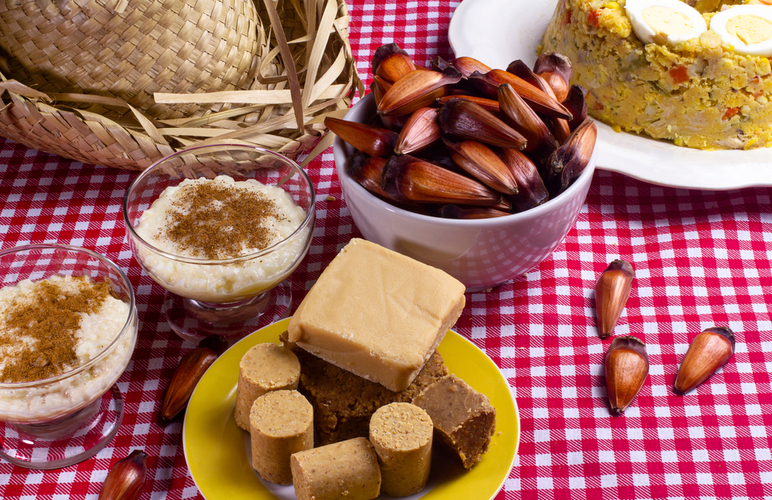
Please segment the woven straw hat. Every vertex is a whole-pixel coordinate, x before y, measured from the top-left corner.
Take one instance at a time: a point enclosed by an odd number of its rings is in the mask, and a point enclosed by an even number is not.
[[[84,93],[119,98],[153,118],[174,118],[195,115],[201,111],[195,103],[173,106],[153,103],[154,92],[186,93],[241,89],[254,75],[258,50],[257,31],[257,12],[251,0],[92,0],[88,2],[37,0],[0,0],[0,47],[8,55],[6,72],[41,92]],[[106,116],[122,116],[130,111],[126,108],[91,108],[92,112],[101,112]]]
[[[348,15],[344,0],[173,0],[0,0],[0,135],[31,147],[88,163],[138,170],[177,150],[194,145],[218,142],[240,142],[267,147],[292,157],[309,150],[324,134],[323,117],[344,114],[356,90],[364,94],[348,42]]]

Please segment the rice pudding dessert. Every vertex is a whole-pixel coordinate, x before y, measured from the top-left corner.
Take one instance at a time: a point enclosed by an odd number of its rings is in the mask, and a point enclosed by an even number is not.
[[[262,184],[256,180],[236,181],[226,174],[211,178],[186,179],[177,186],[167,187],[143,214],[135,230],[140,237],[155,248],[179,258],[168,257],[143,246],[138,246],[138,253],[151,277],[168,290],[178,295],[196,300],[217,303],[231,302],[257,295],[282,281],[293,271],[309,240],[310,226],[298,231],[308,214],[297,205],[289,194],[279,187]],[[274,249],[253,258],[248,257],[277,245]]]
[[[129,313],[130,305],[112,295],[110,282],[94,282],[84,276],[79,277],[55,275],[39,281],[24,280],[12,286],[0,288],[0,421],[11,423],[43,423],[64,416],[84,407],[107,391],[122,374],[131,356],[136,335],[127,333],[118,338],[125,327],[136,330],[136,315]]]

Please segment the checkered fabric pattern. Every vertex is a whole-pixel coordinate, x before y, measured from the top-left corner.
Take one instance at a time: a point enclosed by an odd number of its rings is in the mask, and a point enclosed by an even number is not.
[[[492,357],[507,378],[519,406],[522,429],[518,457],[497,499],[542,498],[586,499],[657,498],[772,498],[772,318],[772,191],[766,187],[711,193],[655,186],[611,172],[598,170],[575,227],[547,260],[525,275],[488,292],[467,294],[467,306],[455,329]],[[0,497],[7,499],[95,498],[111,465],[137,448],[147,451],[149,471],[143,500],[202,498],[187,468],[182,446],[180,422],[162,428],[155,422],[160,400],[181,355],[193,346],[171,334],[161,311],[163,290],[144,274],[130,252],[121,215],[122,197],[136,174],[71,161],[0,140],[0,249],[29,243],[56,242],[84,246],[106,255],[126,271],[136,290],[141,327],[137,347],[128,369],[117,383],[125,400],[124,422],[112,442],[92,459],[65,469],[45,472],[28,470],[0,461]],[[614,334],[633,334],[646,342],[651,366],[649,377],[633,405],[620,417],[609,416],[602,360],[611,340],[597,338],[593,288],[599,274],[615,257],[630,261],[636,270],[633,292]],[[369,65],[375,48],[395,41],[423,64],[436,55],[451,57],[446,30],[457,1],[390,2],[350,1],[352,48],[362,76],[370,82]],[[318,193],[316,229],[309,254],[291,278],[295,307],[333,256],[351,237],[359,236],[344,202],[329,149],[307,167]],[[729,363],[695,392],[676,397],[671,389],[680,360],[694,335],[713,325],[727,325],[737,334],[737,351]]]

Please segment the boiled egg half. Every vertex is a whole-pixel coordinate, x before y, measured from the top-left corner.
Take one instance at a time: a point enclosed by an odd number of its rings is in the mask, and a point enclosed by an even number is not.
[[[708,29],[705,21],[700,13],[692,7],[678,0],[627,0],[625,8],[635,33],[640,40],[645,43],[672,44],[683,42],[699,36]]]
[[[772,6],[757,4],[739,5],[730,8],[713,16],[710,26],[711,30],[718,34],[724,43],[733,47],[735,52],[739,54],[772,57]]]

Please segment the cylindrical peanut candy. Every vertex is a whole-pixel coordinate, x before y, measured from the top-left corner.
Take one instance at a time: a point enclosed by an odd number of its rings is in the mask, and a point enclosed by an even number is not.
[[[367,438],[359,437],[293,454],[291,458],[292,476],[295,494],[298,500],[368,500],[378,497],[380,493],[381,473],[375,451]]]
[[[237,425],[246,431],[250,430],[249,416],[252,405],[257,398],[267,392],[275,390],[293,390],[298,388],[300,372],[300,365],[296,355],[284,347],[271,343],[262,343],[254,346],[242,357],[239,366],[239,375],[236,400],[235,417]]]
[[[277,484],[292,484],[292,474],[289,460],[293,453],[313,448],[313,408],[304,396],[295,390],[280,390],[269,392],[257,398],[252,406],[250,414],[250,423],[252,458],[252,466],[264,479]]]
[[[378,456],[382,478],[381,490],[391,496],[398,497],[413,495],[424,488],[430,474],[433,428],[432,420],[424,410],[410,403],[395,402],[381,407],[373,415],[370,421],[369,432],[370,440]]]

